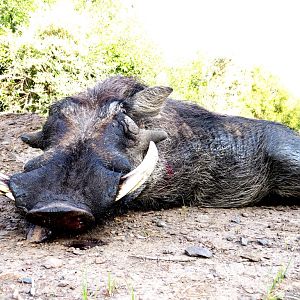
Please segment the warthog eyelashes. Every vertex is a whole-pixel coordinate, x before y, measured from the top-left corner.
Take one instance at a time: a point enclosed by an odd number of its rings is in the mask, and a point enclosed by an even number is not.
[[[138,135],[140,130],[136,123],[129,117],[126,114],[123,122],[122,122],[124,129],[125,133],[130,135],[130,136],[134,135],[134,136]]]

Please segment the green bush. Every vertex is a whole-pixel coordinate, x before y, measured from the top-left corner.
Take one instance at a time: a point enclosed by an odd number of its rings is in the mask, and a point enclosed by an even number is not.
[[[117,1],[105,0],[100,0],[95,2],[77,1],[70,3],[68,15],[73,17],[68,20],[58,16],[54,21],[55,9],[55,3],[45,7],[41,6],[32,17],[28,27],[23,27],[20,34],[9,32],[0,36],[0,111],[23,112],[27,111],[45,114],[51,102],[59,98],[76,93],[89,86],[93,86],[95,82],[113,74],[136,76],[150,81],[158,75],[159,58],[150,46],[140,36],[131,34],[127,24],[122,19],[123,13],[118,16]],[[92,12],[99,6],[103,9],[97,15]]]
[[[290,127],[296,129],[300,130],[300,103],[299,99],[293,98],[280,84],[277,78],[259,68],[246,69],[234,64],[231,59],[221,58],[205,62],[202,57],[184,66],[169,70],[170,83],[178,92],[177,96],[189,100],[194,101],[211,110],[222,113],[231,114],[260,119],[265,119],[284,123]]]
[[[24,24],[28,24],[30,16],[30,14],[35,8],[35,0],[24,0],[20,1],[16,0],[2,0],[0,3],[0,28],[6,28],[12,30],[12,32],[16,32],[19,28],[20,26]]]

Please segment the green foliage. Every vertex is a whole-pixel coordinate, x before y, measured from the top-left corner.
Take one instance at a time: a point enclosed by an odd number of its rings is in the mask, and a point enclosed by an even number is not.
[[[267,119],[280,122],[296,129],[300,129],[300,107],[298,99],[292,99],[288,92],[283,88],[275,77],[269,74],[264,74],[260,69],[256,68],[252,72],[252,85],[248,95],[243,96],[242,100],[246,105],[246,110],[251,113],[251,116],[261,119]],[[250,102],[246,97],[252,101]]]
[[[24,24],[28,24],[29,20],[30,13],[34,10],[35,6],[35,0],[2,0],[0,3],[0,24],[2,28],[4,27],[9,29],[13,31],[11,32],[16,32],[20,26]]]
[[[222,113],[231,114],[260,119],[266,119],[283,123],[295,129],[300,129],[300,103],[299,99],[293,98],[280,84],[277,78],[259,68],[247,69],[237,66],[229,59],[221,58],[209,61],[205,64],[203,59],[199,58],[191,63],[184,66],[169,70],[169,76],[171,85],[179,92],[179,96],[185,99],[197,102],[208,109]]]
[[[129,26],[133,26],[125,22],[119,1],[106,0],[86,1],[66,1],[43,5],[35,12],[28,27],[23,29],[21,35],[8,32],[0,37],[0,111],[22,112],[28,111],[45,114],[51,102],[64,96],[76,93],[89,86],[93,86],[95,82],[113,74],[119,74],[140,77],[151,82],[158,72],[159,58],[147,43],[137,34],[130,34]]]

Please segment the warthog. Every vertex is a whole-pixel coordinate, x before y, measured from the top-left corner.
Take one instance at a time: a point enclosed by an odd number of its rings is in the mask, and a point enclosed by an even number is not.
[[[58,101],[51,106],[48,118],[41,131],[31,134],[24,134],[21,139],[31,146],[45,150],[42,155],[29,161],[24,167],[24,172],[12,176],[9,182],[17,207],[24,211],[28,220],[33,223],[52,228],[62,228],[72,230],[84,229],[107,216],[125,208],[155,209],[186,205],[196,205],[206,207],[237,207],[255,204],[270,193],[300,199],[300,136],[289,128],[274,122],[217,114],[191,103],[169,99],[172,89],[168,87],[148,87],[132,78],[117,76],[108,79],[83,93]]]

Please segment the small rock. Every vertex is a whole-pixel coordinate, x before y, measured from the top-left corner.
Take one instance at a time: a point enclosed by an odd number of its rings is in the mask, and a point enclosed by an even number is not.
[[[246,218],[249,217],[249,214],[245,212],[244,211],[241,215]]]
[[[257,240],[258,244],[262,245],[263,246],[268,246],[270,244],[268,240],[263,238],[264,239],[259,239]]]
[[[31,296],[35,296],[36,292],[35,287],[33,286],[31,286],[29,293]]]
[[[102,264],[106,262],[106,259],[100,257],[96,257],[95,259],[95,263],[98,264]]]
[[[29,292],[31,296],[35,296],[36,294],[36,290],[34,284],[34,283],[33,281],[31,288],[30,287],[30,292]]]
[[[229,221],[233,222],[232,223],[240,224],[240,222],[241,222],[239,217],[235,217]]]
[[[58,287],[65,287],[69,285],[69,283],[65,280],[63,280],[58,283]]]
[[[164,221],[160,220],[157,220],[156,223],[157,226],[160,227],[166,227],[167,225]]]
[[[48,269],[54,268],[58,268],[62,266],[63,265],[63,261],[60,259],[53,257],[49,257],[42,266],[43,266]]]
[[[147,239],[147,237],[143,236],[138,234],[136,237],[136,238],[141,239]]]
[[[166,249],[161,252],[164,254],[169,254],[174,255],[175,254],[175,250],[171,249]]]
[[[17,289],[15,290],[14,291],[12,297],[12,299],[20,300],[24,300],[24,297],[23,299],[19,293],[18,289]]]
[[[186,236],[186,238],[185,236],[186,240],[191,242],[195,241],[195,238],[194,238],[190,236]]]
[[[84,252],[78,249],[73,249],[72,252],[74,255],[83,255],[84,253]]]
[[[191,257],[196,257],[211,258],[213,254],[212,253],[211,251],[206,248],[197,246],[192,246],[185,249],[185,254]]]
[[[261,257],[258,256],[254,254],[249,253],[251,254],[241,254],[240,257],[244,258],[251,262],[257,262],[261,261]]]
[[[234,238],[231,236],[229,236],[225,238],[227,239],[225,240],[229,241],[233,241]]]
[[[25,278],[20,278],[18,281],[18,282],[28,284],[32,284],[32,278],[28,277],[23,277]]]
[[[246,246],[248,245],[248,240],[246,238],[242,237],[241,237],[240,241],[241,245]]]

